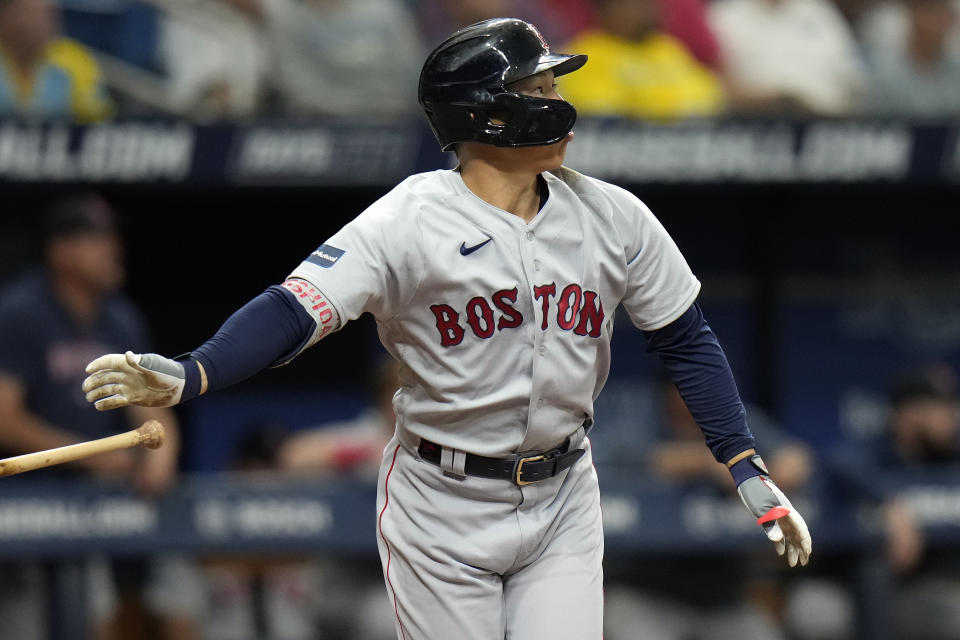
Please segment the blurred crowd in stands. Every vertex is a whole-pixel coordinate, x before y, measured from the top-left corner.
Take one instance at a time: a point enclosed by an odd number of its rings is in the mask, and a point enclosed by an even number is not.
[[[416,89],[419,70],[426,53],[453,30],[489,16],[517,16],[537,24],[554,50],[589,54],[590,63],[583,72],[564,78],[558,90],[584,114],[647,119],[659,122],[732,115],[805,117],[890,115],[914,118],[947,118],[960,115],[960,0],[0,0],[0,115],[69,118],[84,123],[122,115],[164,115],[205,121],[256,117],[390,119],[418,116]]]

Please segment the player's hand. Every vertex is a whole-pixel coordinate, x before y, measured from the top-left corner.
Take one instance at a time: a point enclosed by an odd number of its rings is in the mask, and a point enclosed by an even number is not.
[[[107,354],[92,361],[86,368],[88,376],[81,385],[88,402],[94,403],[97,410],[102,411],[133,405],[153,407],[168,407],[176,405],[180,400],[184,388],[185,378],[183,364],[156,354],[135,354],[129,351],[124,354]]]
[[[745,506],[753,515],[768,537],[774,544],[778,555],[786,555],[788,563],[791,567],[798,565],[806,565],[812,550],[812,541],[806,522],[767,474],[763,473],[746,479],[736,488]],[[758,462],[758,469],[762,469],[762,462]]]

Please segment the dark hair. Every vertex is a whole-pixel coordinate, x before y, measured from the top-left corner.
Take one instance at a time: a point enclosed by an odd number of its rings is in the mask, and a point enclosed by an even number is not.
[[[891,385],[888,391],[888,398],[893,409],[899,408],[911,402],[922,400],[935,400],[950,402],[957,400],[956,375],[948,365],[933,365],[917,369],[910,370],[897,377]]]
[[[95,193],[79,193],[59,197],[48,206],[44,216],[43,239],[45,244],[56,239],[88,233],[112,233],[117,231],[113,210],[104,198]]]

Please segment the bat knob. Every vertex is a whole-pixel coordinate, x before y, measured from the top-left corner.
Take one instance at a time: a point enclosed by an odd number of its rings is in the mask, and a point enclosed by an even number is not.
[[[157,449],[163,445],[165,437],[165,433],[163,425],[157,420],[151,419],[135,430],[139,436],[135,446],[152,449]]]

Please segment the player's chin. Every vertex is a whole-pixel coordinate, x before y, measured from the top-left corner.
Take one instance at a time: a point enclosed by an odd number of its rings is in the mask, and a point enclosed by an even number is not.
[[[529,166],[534,166],[538,172],[549,171],[555,170],[562,166],[565,157],[567,140],[563,140],[549,145],[523,147],[524,162]]]
[[[551,170],[559,168],[563,163],[565,158],[567,146],[570,138],[566,138],[559,142],[543,147],[545,152],[544,157],[544,163],[550,165],[544,170]]]

